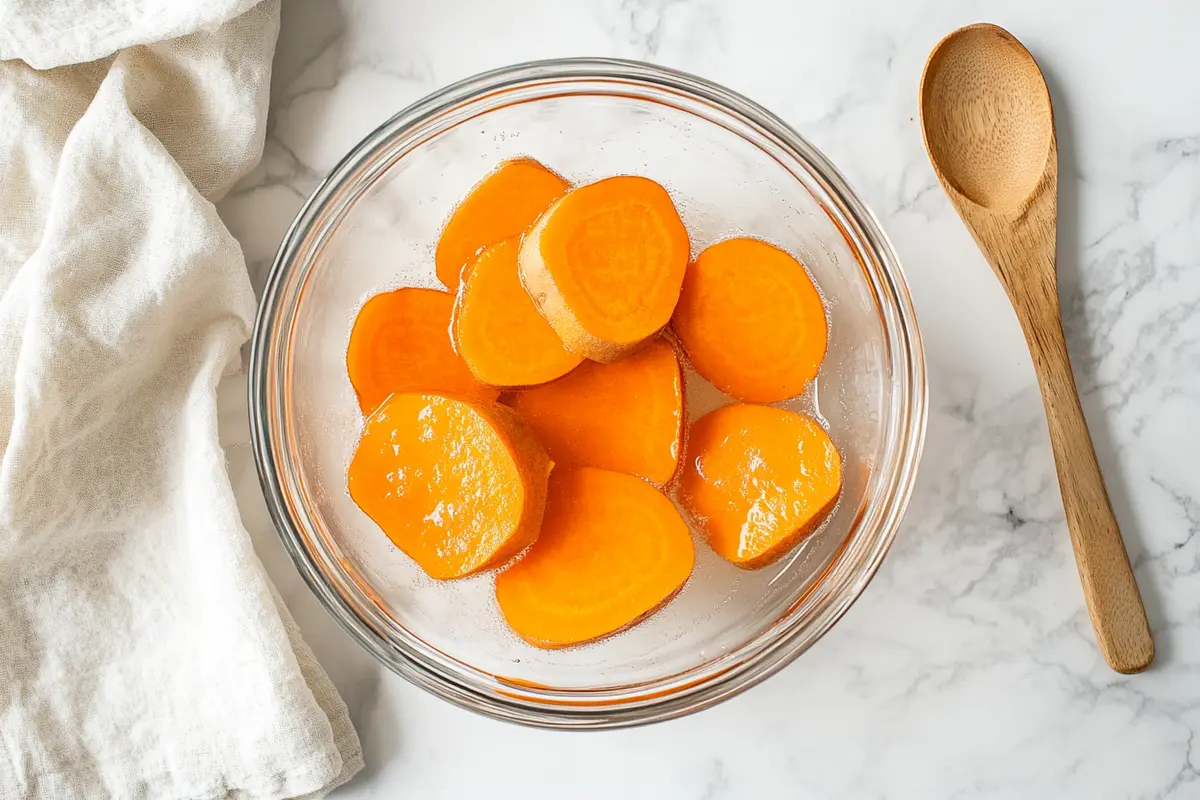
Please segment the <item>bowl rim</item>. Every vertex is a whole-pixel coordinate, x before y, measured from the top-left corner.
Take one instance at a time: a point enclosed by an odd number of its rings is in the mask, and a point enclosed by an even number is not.
[[[410,682],[461,707],[499,719],[532,726],[575,730],[625,727],[676,718],[711,706],[758,684],[785,667],[824,635],[858,598],[877,571],[892,542],[911,497],[924,442],[927,417],[926,366],[916,314],[901,265],[880,223],[833,164],[781,118],[740,94],[697,76],[644,62],[609,58],[567,58],[525,62],[480,73],[435,91],[392,116],[353,147],[315,188],[288,228],[271,267],[255,319],[250,348],[248,394],[251,438],[259,479],[272,521],[293,563],[318,600],[352,638],[384,664]],[[892,402],[900,405],[896,415],[903,427],[898,452],[870,547],[825,604],[800,626],[795,603],[786,615],[729,654],[748,653],[734,664],[721,657],[687,672],[724,662],[699,678],[676,683],[673,689],[648,692],[629,700],[582,700],[587,691],[545,690],[492,675],[492,686],[477,686],[447,672],[426,654],[389,648],[374,625],[328,582],[310,554],[282,486],[270,426],[272,334],[276,329],[281,284],[295,263],[295,255],[352,174],[391,140],[465,104],[526,85],[581,80],[649,85],[714,107],[752,128],[805,166],[809,175],[829,196],[842,219],[833,219],[855,252],[870,255],[876,270],[864,269],[890,298],[892,310],[880,307],[885,338],[897,337],[888,351],[893,373]],[[826,583],[863,527],[862,515],[814,587]]]

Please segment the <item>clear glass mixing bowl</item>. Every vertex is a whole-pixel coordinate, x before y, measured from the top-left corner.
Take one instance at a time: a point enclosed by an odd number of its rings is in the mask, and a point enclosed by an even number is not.
[[[457,83],[403,110],[360,143],[314,192],[285,237],[264,292],[253,340],[250,397],[253,439],[263,490],[284,543],[311,589],[354,639],[397,673],[447,700],[501,719],[557,728],[604,728],[658,721],[712,705],[766,678],[806,650],[843,614],[879,568],[909,500],[923,439],[926,413],[925,367],[914,311],[896,255],[872,214],[823,155],[777,117],[734,92],[685,74],[640,63],[609,60],[560,60],[512,66]],[[373,293],[405,285],[437,287],[432,252],[440,228],[455,203],[499,161],[528,154],[577,183],[626,172],[651,177],[671,190],[697,251],[729,234],[753,234],[788,249],[806,264],[826,297],[830,319],[830,349],[819,378],[808,395],[789,404],[822,415],[845,463],[844,495],[828,523],[785,560],[758,572],[744,572],[719,559],[697,538],[697,570],[681,594],[661,612],[621,635],[588,646],[547,652],[528,645],[506,630],[493,597],[490,574],[442,585],[425,577],[349,499],[344,476],[362,421],[345,369],[345,346],[358,308]],[[688,383],[690,419],[725,400],[692,375]]]

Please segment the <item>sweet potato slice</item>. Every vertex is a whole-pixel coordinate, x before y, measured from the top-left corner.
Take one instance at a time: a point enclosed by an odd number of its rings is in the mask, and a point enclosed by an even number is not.
[[[436,249],[435,261],[437,276],[452,292],[458,287],[462,268],[483,247],[522,234],[556,198],[567,192],[568,185],[564,179],[531,158],[519,158],[504,162],[475,186],[458,206],[445,224]]]
[[[521,278],[532,299],[570,351],[596,361],[611,362],[628,355],[667,324],[677,301],[690,250],[687,232],[666,190],[651,179],[622,175],[577,188],[555,201],[523,238],[519,260]]]
[[[504,400],[521,414],[555,461],[564,466],[592,466],[636,475],[661,486],[671,482],[679,461],[683,415],[683,384],[678,357],[670,341],[658,338],[630,357],[613,364],[586,362],[558,381],[518,392]]]
[[[519,560],[496,578],[496,596],[505,619],[516,633],[535,646],[552,649],[588,642],[626,629],[667,603],[687,581],[694,565],[694,548],[685,522],[669,499],[636,477],[601,469],[584,468],[556,471],[551,475],[542,532],[534,546]]]
[[[433,394],[394,394],[369,418],[347,473],[350,497],[377,523],[392,542],[420,565],[431,577],[442,580],[462,577],[504,562],[536,540],[541,525],[551,462],[533,436],[510,409],[494,404],[475,403]]]
[[[520,282],[517,264],[519,240],[511,239],[485,247],[465,268],[454,310],[453,331],[457,350],[476,379],[491,386],[506,387],[536,385],[559,378],[580,364],[583,359],[567,350],[548,323],[539,313]]]
[[[819,526],[836,503],[842,484],[841,460],[837,450],[819,423],[807,416],[768,406],[736,404],[719,408],[702,417],[690,429],[686,461],[680,479],[680,501],[707,536],[710,545],[721,556],[742,568],[755,569],[776,560]]]
[[[348,373],[364,415],[369,415],[392,393],[432,392],[450,394],[480,401],[496,400],[499,391],[481,384],[472,376],[465,363],[453,350],[449,330],[454,299],[446,292],[415,288],[403,288],[374,296],[363,306],[353,326],[346,355]]]
[[[770,244],[752,238],[736,238],[720,242],[704,250],[688,268],[671,325],[696,371],[720,390],[746,402],[771,403],[799,395],[816,375],[827,348],[827,321],[821,297],[802,265],[789,254]]]

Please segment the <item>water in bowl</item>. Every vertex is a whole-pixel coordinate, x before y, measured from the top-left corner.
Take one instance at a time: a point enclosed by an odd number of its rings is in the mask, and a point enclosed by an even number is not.
[[[680,112],[644,113],[644,104],[604,98],[604,113],[589,113],[587,96],[543,101],[534,121],[522,115],[520,134],[511,134],[506,107],[464,122],[448,133],[421,145],[421,157],[402,159],[359,199],[331,235],[303,289],[292,346],[305,357],[293,360],[292,412],[304,482],[317,517],[343,557],[368,584],[367,592],[395,623],[448,656],[496,676],[559,688],[593,688],[677,673],[736,648],[778,618],[799,599],[836,552],[862,502],[871,464],[855,454],[876,452],[875,442],[854,440],[875,430],[849,421],[879,405],[862,391],[878,392],[879,380],[855,381],[881,360],[862,336],[839,336],[839,325],[858,325],[872,298],[851,293],[837,271],[859,268],[833,225],[799,183],[791,194],[764,188],[763,171],[778,171],[779,165],[732,134]],[[825,294],[831,329],[830,350],[821,376],[802,396],[780,405],[820,417],[846,460],[844,498],[823,528],[774,565],[755,572],[742,571],[715,555],[695,530],[696,568],[684,590],[660,612],[620,635],[579,647],[553,651],[539,650],[516,637],[504,623],[495,600],[491,573],[449,583],[431,580],[352,502],[346,489],[346,471],[363,421],[345,369],[345,348],[357,309],[375,293],[405,286],[441,288],[434,271],[433,251],[439,229],[459,198],[501,160],[518,156],[531,156],[578,184],[617,174],[640,174],[657,180],[669,189],[691,236],[693,252],[735,234],[757,236],[785,248],[806,265]],[[687,421],[730,401],[686,367]]]

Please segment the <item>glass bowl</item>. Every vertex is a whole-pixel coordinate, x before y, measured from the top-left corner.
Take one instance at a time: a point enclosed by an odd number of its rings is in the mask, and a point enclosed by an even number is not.
[[[768,677],[807,649],[845,612],[879,567],[909,501],[923,440],[926,412],[925,366],[914,311],[898,260],[877,221],[826,158],[776,116],[734,92],[689,75],[632,61],[573,59],[516,65],[465,80],[417,102],[382,125],[342,160],[309,199],[286,235],[266,285],[253,338],[250,391],[252,433],[261,481],[276,527],[305,581],[355,640],[401,676],[451,702],[504,720],[555,728],[613,728],[671,718],[712,705]],[[819,377],[806,395],[786,405],[821,416],[843,457],[845,484],[840,502],[826,524],[792,553],[769,568],[747,573],[720,559],[697,537],[695,574],[665,609],[619,636],[567,650],[539,651],[507,631],[495,602],[490,574],[442,584],[429,579],[350,501],[345,473],[363,421],[345,368],[345,350],[356,311],[371,294],[405,285],[438,287],[432,256],[439,229],[457,201],[503,158],[532,156],[576,183],[629,172],[650,177],[669,188],[690,234],[693,252],[734,233],[757,236],[790,250],[807,266],[827,300],[831,346]],[[690,419],[728,400],[690,373],[686,387]]]

